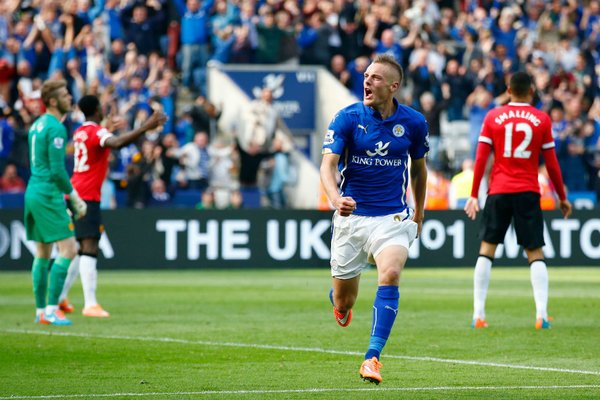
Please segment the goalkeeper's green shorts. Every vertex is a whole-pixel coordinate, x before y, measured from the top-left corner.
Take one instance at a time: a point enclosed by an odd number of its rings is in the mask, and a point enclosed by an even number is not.
[[[27,190],[25,194],[24,215],[24,222],[26,231],[27,239],[44,243],[50,243],[74,236],[74,225],[67,209],[63,195],[57,196]]]

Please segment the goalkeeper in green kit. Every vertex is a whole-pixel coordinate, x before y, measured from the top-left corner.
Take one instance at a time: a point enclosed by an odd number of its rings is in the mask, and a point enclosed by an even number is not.
[[[65,149],[68,139],[66,129],[60,121],[71,108],[72,97],[67,90],[66,82],[62,80],[49,80],[44,83],[41,90],[42,99],[47,111],[33,123],[28,134],[28,139],[31,175],[25,194],[24,222],[28,239],[36,242],[36,252],[32,267],[33,290],[36,304],[36,323],[51,325],[71,325],[71,323],[58,308],[58,302],[70,263],[77,253],[77,248],[72,220],[65,202],[65,195],[69,196],[75,219],[86,215],[87,205],[72,187],[65,165]],[[57,244],[58,254],[49,272],[53,243]]]

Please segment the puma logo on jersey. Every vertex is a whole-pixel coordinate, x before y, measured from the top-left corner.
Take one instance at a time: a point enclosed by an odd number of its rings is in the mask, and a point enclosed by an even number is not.
[[[392,313],[393,311],[395,315],[397,315],[398,309],[395,309],[391,307],[386,305],[385,308],[386,309],[388,309],[392,311]]]
[[[387,156],[388,152],[388,148],[390,144],[390,142],[385,142],[387,143],[383,144],[383,140],[376,143],[377,146],[374,151],[366,150],[367,155],[372,157],[376,155],[383,156]]]
[[[364,130],[365,134],[367,134],[367,131],[368,125],[366,126],[364,126],[360,124],[359,123],[357,127],[360,129]]]

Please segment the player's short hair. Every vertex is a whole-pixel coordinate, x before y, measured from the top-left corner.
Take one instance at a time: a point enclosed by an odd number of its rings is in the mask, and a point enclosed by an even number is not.
[[[47,108],[49,105],[50,99],[56,98],[58,90],[64,87],[67,87],[67,82],[64,80],[48,80],[43,83],[41,90],[41,98],[43,103]]]
[[[529,74],[525,72],[520,71],[516,72],[511,76],[509,84],[511,91],[515,96],[520,97],[524,97],[529,95],[533,82],[532,78]]]
[[[92,95],[85,95],[79,100],[78,105],[79,108],[86,118],[87,120],[94,115],[97,111],[100,106],[100,101],[96,96]]]
[[[404,73],[403,70],[402,66],[396,61],[394,57],[388,54],[378,54],[371,63],[378,63],[385,64],[393,68],[398,74],[400,83],[402,82]]]

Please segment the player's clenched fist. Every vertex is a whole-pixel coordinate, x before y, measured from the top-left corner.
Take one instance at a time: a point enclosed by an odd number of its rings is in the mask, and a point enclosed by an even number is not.
[[[348,216],[352,214],[352,213],[356,208],[356,202],[350,197],[340,197],[335,200],[335,204],[334,205],[335,207],[338,211],[341,216]]]
[[[166,122],[168,118],[166,114],[164,112],[160,111],[155,111],[148,119],[145,124],[145,127],[144,125],[145,130],[151,130],[156,128],[162,125]]]

